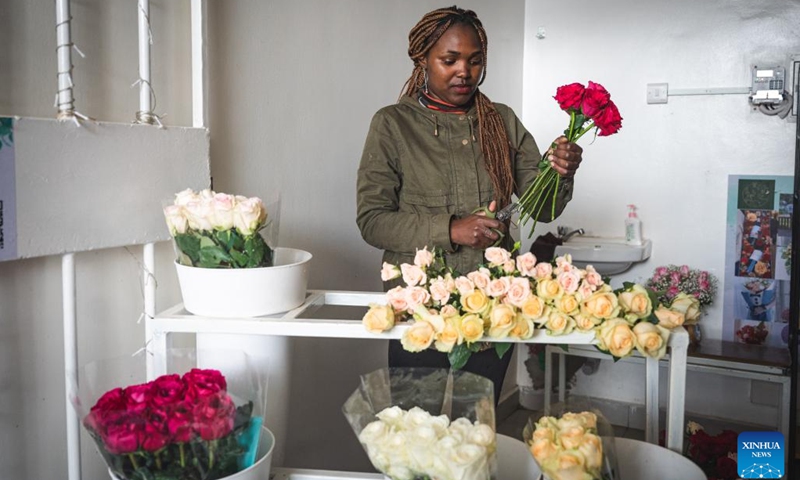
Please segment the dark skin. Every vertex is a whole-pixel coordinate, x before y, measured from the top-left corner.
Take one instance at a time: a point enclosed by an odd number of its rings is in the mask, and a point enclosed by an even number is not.
[[[480,40],[474,28],[464,24],[455,24],[446,31],[428,52],[426,56],[420,63],[427,73],[427,86],[429,95],[445,102],[459,106],[469,103],[477,90],[480,82],[484,66],[484,60]],[[504,223],[488,217],[484,212],[452,220],[450,226],[450,238],[452,243],[479,249],[485,249],[493,245],[501,236],[494,230],[504,233],[508,230]],[[553,168],[563,177],[569,178],[573,177],[582,160],[582,148],[576,144],[567,142],[566,138],[562,136],[554,141],[555,147],[550,149],[548,158]],[[493,200],[489,207],[489,211],[496,212],[496,204]]]

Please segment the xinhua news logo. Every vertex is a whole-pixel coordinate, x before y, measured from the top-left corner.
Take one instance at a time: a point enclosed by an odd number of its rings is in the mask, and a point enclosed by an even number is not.
[[[784,477],[784,438],[782,432],[743,432],[738,436],[737,465],[739,476],[744,479],[756,478],[769,479],[780,479]]]

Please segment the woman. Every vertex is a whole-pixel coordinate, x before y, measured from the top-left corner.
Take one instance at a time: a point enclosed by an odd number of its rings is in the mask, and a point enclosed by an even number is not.
[[[397,104],[386,107],[377,112],[371,123],[358,172],[357,189],[357,223],[363,237],[369,244],[384,250],[383,261],[393,264],[412,263],[417,249],[438,247],[444,251],[447,265],[465,275],[484,261],[482,253],[507,231],[507,225],[486,215],[474,212],[484,206],[494,212],[510,203],[512,194],[520,195],[536,177],[541,156],[534,140],[509,107],[491,102],[478,88],[486,76],[487,46],[486,32],[473,11],[452,7],[435,10],[425,15],[409,34],[409,56],[415,65]],[[572,178],[582,159],[582,148],[560,136],[548,157],[555,170],[563,177],[557,199],[556,216],[560,214],[572,195]],[[509,352],[500,360],[492,348],[472,356],[464,369],[490,378],[494,382],[497,399],[511,356]],[[447,356],[434,350],[417,353],[406,353],[398,341],[390,342],[389,367],[410,366],[449,367]],[[510,248],[514,241],[505,235],[503,245]],[[547,216],[551,210],[547,205],[543,210]],[[553,220],[543,216],[540,221]]]

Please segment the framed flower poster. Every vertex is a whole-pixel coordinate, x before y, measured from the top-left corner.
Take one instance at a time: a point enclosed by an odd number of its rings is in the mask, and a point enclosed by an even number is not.
[[[785,346],[788,342],[789,277],[791,254],[791,225],[793,176],[760,176],[729,176],[729,184],[726,229],[725,286],[723,312],[723,339],[744,343],[762,345]]]
[[[8,117],[0,117],[0,261],[15,259],[17,255],[16,240],[16,222],[15,155],[13,129],[13,119]]]

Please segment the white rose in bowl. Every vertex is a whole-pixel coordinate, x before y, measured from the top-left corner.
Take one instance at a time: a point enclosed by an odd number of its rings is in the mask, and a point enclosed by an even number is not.
[[[165,207],[164,211],[168,227],[171,235],[174,236],[177,234],[183,234],[186,232],[188,225],[188,220],[184,214],[183,207],[179,205],[172,205]]]
[[[237,201],[233,214],[233,225],[243,236],[251,235],[258,231],[264,224],[267,214],[262,202],[258,197],[252,197],[242,201]]]
[[[184,206],[191,202],[200,200],[200,196],[191,189],[185,189],[175,195],[174,205]]]

